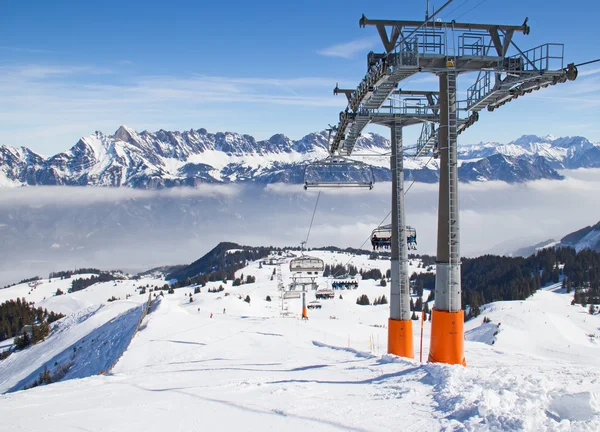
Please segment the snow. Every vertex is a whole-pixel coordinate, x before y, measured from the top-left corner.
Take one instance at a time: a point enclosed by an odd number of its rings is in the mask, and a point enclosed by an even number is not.
[[[570,306],[571,297],[555,285],[539,291],[526,301],[499,302],[484,306],[482,315],[465,324],[467,367],[418,362],[420,325],[414,324],[416,361],[386,355],[388,306],[359,306],[354,303],[363,292],[372,300],[390,291],[373,280],[359,280],[359,289],[335,291],[335,300],[321,300],[322,309],[309,311],[309,321],[299,321],[300,299],[282,302],[277,291],[277,278],[270,280],[275,266],[252,263],[235,274],[256,276],[256,283],[233,287],[230,280],[224,292],[208,294],[207,289],[224,283],[212,282],[188,299],[194,288],[183,288],[167,295],[146,319],[110,374],[90,376],[0,396],[0,424],[7,430],[18,430],[27,418],[27,430],[136,430],[153,431],[176,430],[324,430],[380,431],[399,430],[532,430],[596,431],[600,429],[598,338],[600,315],[590,316],[582,306]],[[60,334],[89,335],[140,307],[126,299],[86,310],[97,311],[86,320],[76,320],[86,312],[78,311],[70,319],[69,330],[53,336],[41,344],[57,341]],[[121,289],[122,294],[134,289],[131,279],[121,287],[99,284],[77,293],[52,298],[55,303],[91,290],[87,298],[104,302],[109,290]],[[127,331],[119,343],[116,330],[98,334],[97,342],[86,346],[86,352],[103,354],[100,339],[115,345],[109,356],[129,343]],[[332,264],[347,264],[352,257],[349,253],[307,252]],[[350,263],[359,268],[389,268],[389,261],[357,256]],[[430,323],[425,321],[423,359],[428,358]],[[14,377],[0,368],[0,380],[14,383],[28,371]],[[281,268],[285,285],[289,284],[288,256]],[[8,358],[29,357],[36,346]],[[326,288],[332,279],[319,278],[320,288]],[[124,319],[123,327],[132,328],[133,316]],[[141,280],[136,285],[158,284],[159,280]],[[410,271],[424,271],[414,259]],[[101,312],[106,315],[95,323],[90,320]],[[27,369],[38,371],[45,359]],[[55,350],[65,353],[69,340]],[[283,307],[292,317],[281,317]],[[250,305],[242,300],[248,294],[251,298]],[[135,303],[146,296],[136,295]],[[268,294],[274,301],[264,301]]]
[[[19,182],[9,179],[3,171],[0,171],[0,187],[17,187],[22,185]]]
[[[114,302],[108,305],[96,305],[83,309],[53,324],[50,336],[43,342],[13,354],[0,363],[0,392],[23,390],[24,385],[30,385],[47,366],[51,373],[57,368],[63,365],[69,366],[64,379],[82,378],[105,371],[117,360],[128,344],[141,316],[142,306],[134,302]]]
[[[593,249],[599,245],[600,245],[600,229],[596,230],[591,231],[579,241],[576,243],[575,248],[577,252],[578,252],[584,249]]]
[[[536,251],[545,249],[549,248],[553,248],[561,243],[559,242],[561,241],[555,241],[553,240],[545,244],[535,248]]]

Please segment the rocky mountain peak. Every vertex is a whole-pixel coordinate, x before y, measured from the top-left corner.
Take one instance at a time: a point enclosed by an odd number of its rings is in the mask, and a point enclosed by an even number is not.
[[[114,135],[113,134],[114,139],[125,142],[131,143],[135,143],[134,135],[135,136],[137,136],[137,134],[134,130],[130,128],[125,125],[121,125],[117,130]]]
[[[511,142],[510,144],[514,144],[521,145],[525,146],[530,144],[543,143],[548,141],[544,138],[540,137],[536,135],[522,135],[522,136]]]

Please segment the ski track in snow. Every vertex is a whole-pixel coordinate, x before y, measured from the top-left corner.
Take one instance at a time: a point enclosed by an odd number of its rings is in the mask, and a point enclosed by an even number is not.
[[[359,306],[354,303],[363,292],[372,300],[390,291],[373,280],[360,281],[360,289],[336,291],[336,299],[321,301],[323,309],[310,311],[308,321],[282,317],[276,279],[269,281],[275,267],[253,263],[235,274],[256,275],[257,283],[225,288],[230,294],[206,292],[223,282],[211,283],[189,301],[193,288],[179,289],[161,300],[132,340],[120,329],[131,328],[146,296],[138,295],[97,308],[109,297],[135,293],[134,281],[98,284],[74,294],[41,299],[70,281],[44,281],[31,293],[48,307],[66,310],[82,305],[73,315],[58,322],[56,326],[88,334],[111,328],[109,340],[115,341],[113,353],[127,348],[110,374],[69,380],[0,396],[0,430],[52,431],[101,430],[187,431],[192,430],[286,430],[419,431],[457,430],[600,431],[600,374],[598,337],[600,319],[579,306],[570,306],[571,296],[562,292],[559,285],[547,287],[525,301],[499,302],[484,306],[482,315],[465,324],[467,367],[420,363],[418,346],[420,326],[414,324],[416,361],[386,354],[388,306]],[[44,342],[0,362],[0,383],[9,374],[3,363],[37,355],[34,350],[48,351],[62,333],[57,330]],[[351,255],[315,251],[310,254],[322,257],[330,264],[345,264]],[[372,261],[361,255],[351,262],[359,268],[388,268],[389,261]],[[423,358],[427,359],[431,323],[425,322]],[[97,345],[91,343],[85,347],[89,360],[102,358],[94,354]],[[300,300],[293,299],[282,306],[299,313]],[[138,281],[136,286],[164,284],[156,278]],[[106,310],[106,318],[93,322],[94,316]],[[285,264],[281,269],[286,283],[290,275]],[[20,294],[25,288],[18,286],[8,289]],[[410,271],[422,271],[414,260]],[[251,296],[250,305],[237,297]],[[483,316],[492,322],[482,325]],[[264,301],[268,294],[274,301]]]

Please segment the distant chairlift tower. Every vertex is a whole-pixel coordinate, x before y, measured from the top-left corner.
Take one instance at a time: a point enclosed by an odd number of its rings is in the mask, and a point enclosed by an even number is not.
[[[294,258],[290,261],[290,269],[293,288],[300,287],[302,295],[302,319],[308,319],[306,301],[306,295],[307,287],[309,287],[316,290],[317,286],[316,280],[320,276],[322,276],[324,269],[324,262],[322,259],[305,255],[302,250],[300,257]]]
[[[405,306],[408,297],[402,168],[402,127],[418,123],[423,125],[417,145],[417,156],[433,152],[440,160],[440,169],[436,282],[429,361],[465,365],[463,315],[461,299],[457,148],[457,136],[478,120],[480,111],[486,108],[489,112],[519,97],[548,86],[576,79],[578,70],[572,63],[564,67],[563,44],[545,44],[523,52],[513,41],[514,32],[529,34],[527,20],[520,26],[431,21],[449,2],[442,7],[425,21],[370,20],[363,15],[359,22],[360,27],[375,26],[385,47],[385,53],[368,53],[368,73],[355,90],[334,89],[334,94],[346,94],[348,107],[341,113],[329,151],[333,155],[350,156],[363,129],[370,123],[389,125],[392,131],[392,275],[388,345],[388,352],[405,357],[413,357],[411,324]],[[438,76],[440,91],[412,95],[397,89],[402,81],[420,72],[429,72]],[[459,73],[478,72],[475,83],[468,88],[466,100],[457,102],[456,80]],[[414,103],[415,95],[425,99],[425,103]]]

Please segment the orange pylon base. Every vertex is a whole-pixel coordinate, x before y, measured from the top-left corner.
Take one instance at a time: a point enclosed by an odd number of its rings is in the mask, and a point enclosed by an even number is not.
[[[388,323],[388,353],[403,357],[414,358],[413,336],[412,327],[412,320],[397,320],[389,318]]]
[[[432,324],[431,331],[430,348],[428,361],[431,362],[451,364],[458,364],[466,366],[466,362],[464,354],[464,314],[463,310],[456,312],[441,311],[433,309],[431,320]]]
[[[302,311],[302,319],[308,319],[307,312],[307,308],[303,308]]]

